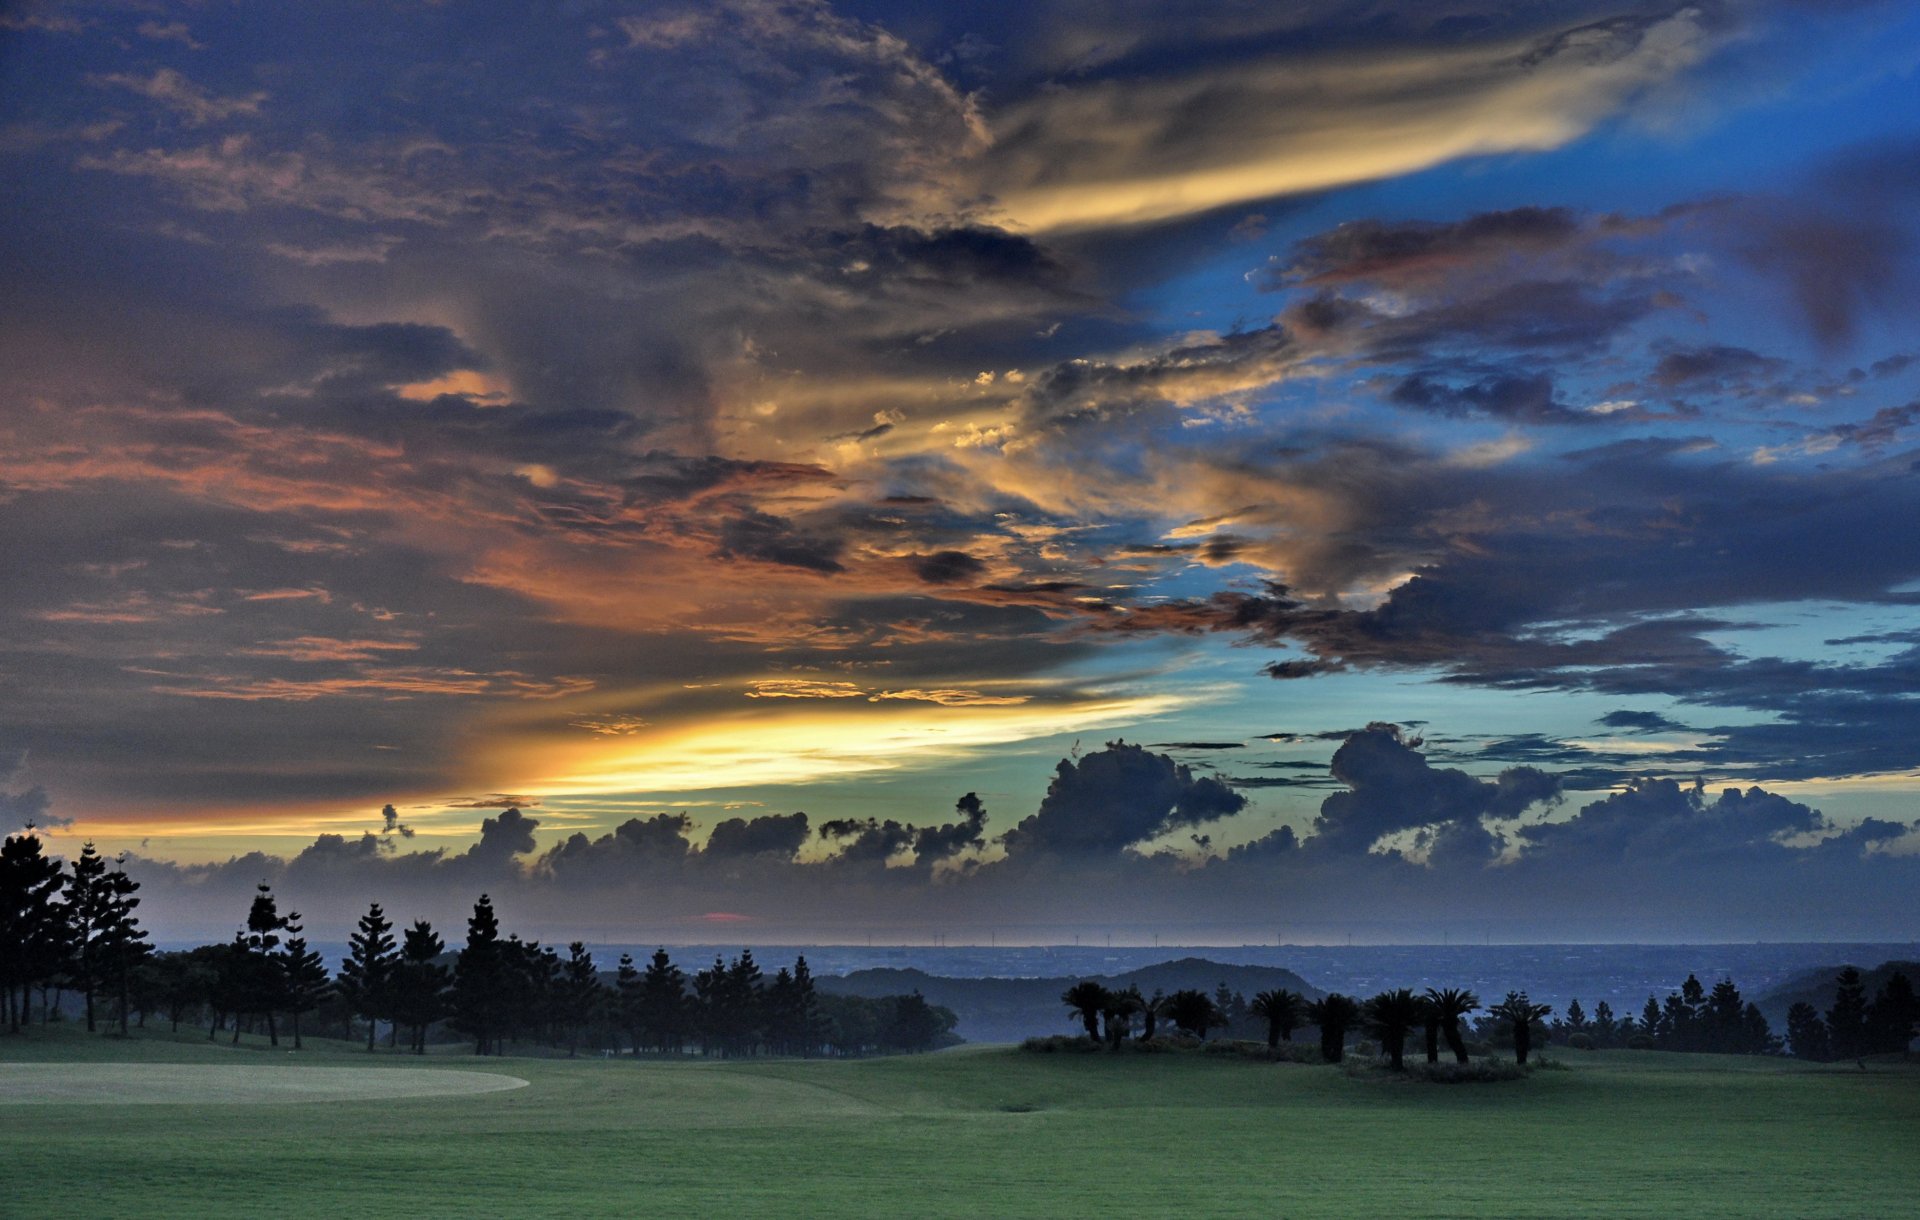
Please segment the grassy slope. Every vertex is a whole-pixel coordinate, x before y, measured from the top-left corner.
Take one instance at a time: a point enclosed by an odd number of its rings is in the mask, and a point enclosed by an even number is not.
[[[660,1214],[907,1215],[1158,1214],[1292,1216],[1859,1216],[1896,1213],[1920,1190],[1920,1075],[1911,1066],[1827,1071],[1788,1063],[1622,1052],[1570,1056],[1574,1068],[1513,1084],[1446,1087],[1348,1079],[1337,1071],[1194,1056],[1037,1056],[991,1048],[885,1061],[679,1064],[434,1056],[426,1064],[507,1071],[533,1081],[531,1088],[477,1097],[261,1106],[41,1106],[0,1109],[10,1153],[0,1160],[0,1211],[38,1215],[609,1215]],[[39,1030],[27,1038],[0,1038],[0,1059],[421,1065],[422,1060],[318,1043],[303,1056],[153,1038],[126,1042]]]

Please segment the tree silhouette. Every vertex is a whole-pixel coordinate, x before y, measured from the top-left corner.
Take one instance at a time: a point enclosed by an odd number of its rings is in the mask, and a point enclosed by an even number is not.
[[[1365,1003],[1364,1012],[1370,1032],[1379,1040],[1394,1070],[1404,1070],[1404,1042],[1409,1032],[1421,1018],[1421,1006],[1410,989],[1405,988],[1380,992]]]
[[[1141,1011],[1142,1021],[1142,1032],[1139,1039],[1142,1042],[1151,1042],[1156,1034],[1158,1021],[1166,1015],[1167,998],[1161,990],[1157,989],[1152,995],[1144,1000]]]
[[[392,1019],[389,1011],[391,982],[399,957],[392,924],[387,920],[380,904],[373,903],[359,921],[349,941],[349,953],[340,970],[337,985],[350,1013],[361,1015],[367,1020],[367,1051],[374,1051],[378,1018]]]
[[[1831,1053],[1835,1058],[1859,1058],[1868,1051],[1867,1012],[1864,986],[1859,970],[1850,965],[1844,968],[1836,978],[1835,1002],[1826,1015]]]
[[[1108,990],[1102,1012],[1105,1024],[1105,1036],[1110,1049],[1117,1050],[1130,1031],[1133,1016],[1142,1011],[1145,1003],[1136,986],[1123,990]]]
[[[444,942],[426,920],[415,922],[405,933],[399,962],[394,969],[390,983],[389,1001],[391,1018],[396,1024],[404,1024],[410,1029],[410,1048],[414,1054],[424,1054],[426,1029],[446,1014],[447,970],[437,960],[445,951]]]
[[[1916,1024],[1920,1024],[1920,1002],[1916,998],[1913,986],[1904,973],[1895,971],[1878,991],[1868,1011],[1869,1043],[1876,1052],[1902,1053],[1907,1050],[1914,1036]]]
[[[1517,1063],[1524,1066],[1527,1062],[1532,1047],[1532,1023],[1551,1014],[1552,1006],[1531,1003],[1525,992],[1509,991],[1503,1002],[1488,1009],[1493,1016],[1511,1025]]]
[[[1166,1015],[1178,1029],[1204,1041],[1209,1030],[1222,1025],[1222,1015],[1214,1000],[1204,992],[1192,989],[1181,989],[1174,992],[1166,998]]]
[[[1081,1022],[1087,1037],[1096,1042],[1100,1040],[1099,1021],[1109,999],[1107,988],[1091,980],[1084,980],[1069,987],[1061,996],[1061,1001]]]
[[[468,922],[467,942],[455,962],[451,1001],[455,1023],[475,1039],[475,1055],[497,1053],[505,970],[504,949],[499,936],[499,923],[488,895],[483,893],[477,901]]]
[[[1428,988],[1424,996],[1429,1006],[1428,1012],[1439,1021],[1439,1029],[1457,1062],[1463,1064],[1470,1061],[1461,1031],[1461,1019],[1480,1007],[1480,1000],[1472,990],[1451,988],[1439,990]]]
[[[43,854],[41,840],[30,832],[6,838],[0,845],[0,985],[5,987],[6,1020],[10,1031],[17,1033],[28,1020],[32,987],[58,973],[67,954],[68,941],[66,915],[58,901],[66,882],[59,861]]]
[[[1267,1044],[1270,1050],[1276,1050],[1282,1041],[1291,1042],[1294,1030],[1299,1026],[1303,1013],[1303,997],[1288,989],[1274,989],[1257,993],[1249,1005],[1249,1011],[1255,1016],[1265,1021],[1267,1026]]]
[[[645,1036],[647,1045],[664,1053],[682,1051],[688,1031],[688,1009],[685,974],[661,948],[652,956],[641,980],[639,995],[638,1026]]]
[[[1826,1027],[1813,1005],[1803,1002],[1796,1002],[1789,1008],[1787,1016],[1787,1036],[1790,1053],[1795,1057],[1812,1061],[1826,1061],[1833,1058]]]
[[[95,995],[104,967],[102,956],[103,927],[109,916],[111,897],[108,891],[106,861],[100,855],[90,840],[72,862],[66,883],[71,977],[83,992],[87,1032],[96,1031]]]
[[[238,1041],[240,1029],[238,1017],[242,1013],[263,1016],[267,1024],[271,1046],[278,1046],[276,1016],[286,1001],[283,965],[276,951],[281,943],[281,932],[299,932],[297,912],[281,917],[269,884],[263,882],[258,885],[248,915],[245,930],[236,936],[229,989],[235,1015],[234,1042]]]
[[[291,1017],[295,1051],[303,1049],[301,1015],[320,1006],[331,990],[330,978],[323,958],[317,951],[310,951],[304,936],[290,936],[283,944],[279,957],[279,967],[282,980],[284,1007]]]
[[[136,894],[140,886],[126,874],[121,861],[118,866],[106,874],[100,887],[97,916],[95,958],[104,980],[112,984],[116,1000],[117,1018],[121,1035],[127,1035],[131,982],[138,967],[150,952],[146,932],[140,927],[134,912],[140,901]]]
[[[1343,1059],[1346,1033],[1361,1015],[1360,1005],[1351,997],[1335,992],[1307,1005],[1306,1018],[1319,1028],[1322,1058],[1329,1063],[1340,1063]]]
[[[635,1054],[639,1054],[641,1045],[640,1029],[642,1018],[642,977],[630,954],[624,952],[618,960],[614,984],[619,1027],[625,1031]]]

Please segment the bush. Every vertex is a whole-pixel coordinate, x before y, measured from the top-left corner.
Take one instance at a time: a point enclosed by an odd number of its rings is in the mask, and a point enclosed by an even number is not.
[[[1525,1079],[1530,1073],[1530,1067],[1523,1067],[1512,1060],[1487,1058],[1463,1064],[1445,1061],[1433,1064],[1422,1062],[1408,1064],[1407,1073],[1409,1077],[1426,1083],[1445,1084],[1494,1083]]]
[[[1213,1055],[1228,1055],[1259,1062],[1296,1063],[1322,1063],[1317,1047],[1285,1042],[1274,1048],[1269,1048],[1264,1041],[1240,1040],[1222,1040],[1205,1044],[1201,1049],[1203,1053]]]
[[[1563,1061],[1555,1059],[1542,1055],[1535,1055],[1529,1062],[1528,1067],[1546,1071],[1566,1071],[1571,1070],[1568,1064]]]
[[[1083,1036],[1053,1035],[1042,1037],[1030,1037],[1021,1044],[1022,1051],[1041,1053],[1097,1053],[1104,1049],[1102,1044]]]
[[[1569,1048],[1577,1050],[1589,1051],[1594,1049],[1594,1041],[1591,1036],[1583,1032],[1571,1034],[1567,1041]]]
[[[1655,1049],[1656,1045],[1654,1038],[1650,1035],[1643,1033],[1632,1035],[1627,1044],[1629,1049],[1638,1050],[1650,1050]]]

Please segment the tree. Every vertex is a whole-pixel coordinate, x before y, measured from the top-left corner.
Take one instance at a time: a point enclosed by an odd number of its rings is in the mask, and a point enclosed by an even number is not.
[[[803,955],[797,957],[793,973],[793,996],[791,1015],[793,1026],[793,1036],[803,1057],[810,1056],[819,1043],[823,1033],[824,1021],[819,1011],[816,987],[810,968]]]
[[[1430,988],[1425,992],[1425,998],[1431,1007],[1429,1011],[1438,1018],[1441,1032],[1459,1064],[1470,1062],[1460,1027],[1461,1019],[1481,1007],[1476,993],[1466,989],[1435,990]]]
[[[1607,1047],[1615,1044],[1619,1038],[1620,1026],[1608,1001],[1602,1000],[1596,1006],[1592,1024],[1592,1035],[1597,1047]]]
[[[375,1051],[377,1021],[382,1017],[393,1020],[390,1012],[392,975],[400,960],[391,923],[386,918],[380,904],[373,903],[359,921],[349,941],[349,954],[340,969],[337,986],[351,1013],[364,1017],[367,1022],[367,1051]]]
[[[1850,965],[1844,968],[1836,978],[1835,1002],[1826,1015],[1831,1053],[1836,1058],[1860,1058],[1868,1051],[1867,1010],[1864,985],[1859,970]]]
[[[1789,1051],[1795,1057],[1811,1061],[1824,1062],[1833,1058],[1826,1026],[1813,1006],[1804,1002],[1796,1002],[1789,1009],[1787,1016],[1787,1036]]]
[[[1140,1042],[1151,1042],[1156,1034],[1158,1020],[1165,1015],[1167,999],[1162,990],[1157,989],[1152,995],[1144,1000],[1141,1012],[1142,1018],[1142,1032],[1139,1038]]]
[[[1920,1001],[1916,1001],[1914,989],[1904,973],[1894,972],[1878,990],[1868,1010],[1868,1043],[1874,1051],[1882,1053],[1904,1053],[1914,1038],[1916,1024],[1920,1022]]]
[[[0,987],[4,987],[5,1016],[10,1032],[18,1032],[27,1021],[32,987],[57,973],[67,953],[67,925],[59,899],[66,882],[58,860],[43,854],[41,840],[30,831],[6,838],[0,845]]]
[[[1202,991],[1191,989],[1174,991],[1166,1000],[1166,1016],[1175,1023],[1176,1028],[1204,1041],[1209,1030],[1223,1024],[1223,1015],[1212,998]]]
[[[257,887],[244,930],[237,934],[226,991],[236,1017],[233,1039],[237,1044],[240,1032],[239,1013],[264,1015],[271,1045],[278,1046],[275,1016],[286,1000],[285,979],[278,950],[282,932],[299,933],[298,913],[281,916],[269,885],[263,881]]]
[[[1703,1007],[1697,1049],[1717,1053],[1747,1053],[1744,1017],[1745,1003],[1732,979],[1728,976],[1715,984]]]
[[[1361,1010],[1358,1001],[1335,991],[1308,1005],[1306,1009],[1307,1020],[1319,1028],[1322,1059],[1329,1063],[1339,1063],[1343,1059],[1346,1034],[1360,1016]]]
[[[300,1018],[304,1013],[314,1010],[325,1000],[331,989],[331,981],[322,954],[310,950],[304,937],[295,935],[287,938],[281,949],[278,962],[282,985],[283,1004],[293,1021],[294,1050],[304,1050]]]
[[[92,842],[88,840],[79,856],[69,863],[71,871],[66,881],[67,901],[65,908],[68,926],[71,974],[84,996],[87,1032],[96,1031],[95,995],[104,967],[102,956],[103,925],[109,917],[110,894],[107,879],[106,861],[99,854]]]
[[[1509,991],[1504,1001],[1488,1010],[1497,1018],[1509,1023],[1512,1029],[1517,1063],[1524,1066],[1527,1062],[1532,1044],[1532,1027],[1534,1022],[1544,1018],[1552,1013],[1552,1006],[1531,1003],[1525,992]]]
[[[424,1054],[426,1029],[445,1015],[445,994],[448,986],[447,969],[436,960],[445,952],[444,942],[427,921],[419,920],[405,932],[400,958],[390,981],[389,1004],[391,1019],[397,1024],[405,1024],[410,1030],[410,1048],[414,1054]]]
[[[683,971],[672,963],[664,948],[659,948],[650,959],[640,983],[638,1024],[649,1045],[663,1052],[679,1052],[683,1048],[688,1029],[687,982]]]
[[[455,1024],[475,1038],[475,1055],[498,1053],[497,1037],[500,1025],[505,968],[504,951],[499,935],[499,923],[488,895],[483,893],[477,901],[468,922],[467,942],[455,962],[451,1000]]]
[[[1277,1050],[1281,1041],[1291,1042],[1294,1030],[1299,1026],[1302,1015],[1303,999],[1299,994],[1286,989],[1274,989],[1257,993],[1249,1006],[1249,1011],[1255,1016],[1265,1021],[1267,1026],[1267,1044],[1270,1050]]]
[[[615,979],[619,1025],[626,1033],[635,1054],[640,1052],[644,1004],[642,988],[642,976],[635,966],[631,954],[623,953],[618,960]]]
[[[140,901],[136,894],[140,885],[125,873],[122,863],[104,877],[98,910],[96,958],[105,980],[112,983],[116,999],[117,1016],[121,1035],[127,1035],[131,980],[137,968],[150,951],[145,930],[140,927],[134,912]]]
[[[1082,1023],[1086,1036],[1093,1041],[1100,1041],[1099,1021],[1110,995],[1105,987],[1091,980],[1084,980],[1069,987],[1061,996],[1061,1001]]]
[[[1404,1070],[1404,1045],[1407,1035],[1421,1017],[1420,1006],[1411,990],[1402,988],[1380,992],[1366,1002],[1364,1012],[1370,1032],[1379,1040],[1394,1070]]]
[[[892,1018],[883,1034],[883,1041],[891,1048],[904,1051],[924,1051],[932,1048],[936,1040],[952,1028],[954,1017],[949,1010],[932,1007],[917,990],[908,995],[894,997]]]
[[[1105,1033],[1110,1049],[1117,1050],[1131,1029],[1132,1017],[1143,1009],[1145,1002],[1135,986],[1119,991],[1109,990],[1102,1011],[1105,1023]]]
[[[1740,1044],[1742,1053],[1776,1055],[1780,1053],[1782,1048],[1781,1040],[1772,1033],[1769,1022],[1756,1004],[1748,1002],[1743,1010]]]

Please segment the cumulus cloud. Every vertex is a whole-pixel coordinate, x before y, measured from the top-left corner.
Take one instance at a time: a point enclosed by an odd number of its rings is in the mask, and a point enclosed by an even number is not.
[[[1188,767],[1137,745],[1116,741],[1099,751],[1060,762],[1039,809],[1002,836],[1009,854],[1101,855],[1132,847],[1179,828],[1200,825],[1241,812],[1247,799],[1211,776],[1196,777]]]

